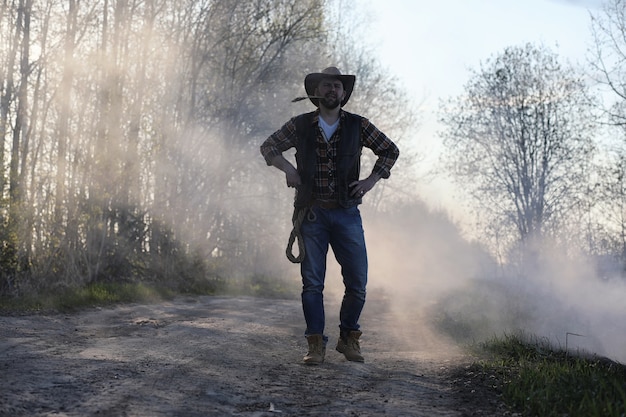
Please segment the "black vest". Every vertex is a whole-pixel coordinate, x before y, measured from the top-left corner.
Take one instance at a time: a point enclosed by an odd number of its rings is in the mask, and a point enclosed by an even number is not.
[[[335,179],[337,186],[338,203],[345,208],[356,206],[362,202],[362,198],[354,198],[349,195],[349,184],[359,180],[360,166],[360,158],[362,149],[361,142],[361,131],[362,117],[344,111],[345,116],[340,125],[340,135],[335,163],[336,171]],[[296,143],[296,158],[297,168],[302,184],[297,188],[294,206],[299,207],[305,207],[311,204],[313,197],[312,193],[317,161],[317,144],[318,126],[312,126],[315,111],[297,116],[295,120],[297,138]]]

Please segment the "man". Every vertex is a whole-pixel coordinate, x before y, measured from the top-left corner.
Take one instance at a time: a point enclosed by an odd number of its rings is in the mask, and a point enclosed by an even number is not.
[[[340,334],[336,348],[350,361],[363,362],[359,340],[361,334],[359,320],[365,301],[368,263],[361,218],[358,206],[364,197],[381,178],[389,178],[391,169],[400,154],[397,146],[364,117],[346,112],[342,108],[348,101],[352,93],[356,77],[352,75],[344,75],[334,66],[317,73],[308,74],[304,81],[307,98],[318,108],[314,112],[302,114],[292,119],[269,137],[261,146],[261,153],[268,164],[285,172],[287,187],[296,187],[295,211],[305,210],[308,215],[303,217],[299,232],[302,238],[304,256],[301,261],[302,291],[302,303],[306,326],[305,334],[308,344],[308,352],[303,359],[306,364],[317,365],[324,361],[327,339],[324,333],[325,321],[323,294],[326,270],[326,260],[329,244],[341,268],[345,290],[340,312]],[[361,180],[359,176],[361,151],[364,146],[371,149],[378,158],[369,176]],[[282,156],[283,151],[296,147],[296,168]]]

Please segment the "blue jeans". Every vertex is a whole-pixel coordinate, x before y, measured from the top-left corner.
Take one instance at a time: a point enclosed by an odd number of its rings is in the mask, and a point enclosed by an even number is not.
[[[314,206],[312,209],[315,215],[315,220],[305,219],[300,227],[305,250],[305,256],[301,264],[301,273],[303,282],[302,299],[303,309],[307,328],[304,335],[324,334],[325,320],[323,293],[329,244],[341,268],[345,290],[340,312],[340,328],[342,336],[360,328],[358,322],[365,302],[368,266],[366,248],[360,212],[358,207],[333,209],[325,209]]]

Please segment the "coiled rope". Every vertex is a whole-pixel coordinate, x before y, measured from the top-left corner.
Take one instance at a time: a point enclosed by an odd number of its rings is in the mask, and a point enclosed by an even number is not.
[[[301,263],[305,256],[305,249],[303,240],[300,229],[305,218],[312,222],[316,221],[316,216],[311,207],[295,207],[292,218],[293,229],[290,234],[287,246],[286,253],[287,258],[293,263]],[[299,253],[297,257],[293,255],[293,245],[297,239]]]

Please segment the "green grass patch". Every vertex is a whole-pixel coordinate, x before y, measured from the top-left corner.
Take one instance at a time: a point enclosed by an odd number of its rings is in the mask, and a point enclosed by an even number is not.
[[[503,400],[509,407],[525,416],[557,417],[626,417],[626,366],[604,358],[573,356],[562,350],[553,350],[548,344],[537,341],[527,341],[518,336],[506,336],[491,340],[480,345],[481,350],[489,358],[479,361],[477,368],[486,375],[495,376],[496,383],[493,387],[501,392]]]
[[[262,276],[255,276],[251,278],[220,280],[187,280],[183,285],[178,283],[172,284],[153,282],[149,283],[123,282],[94,283],[83,286],[65,288],[61,290],[32,293],[11,297],[0,297],[0,314],[14,314],[70,312],[92,307],[129,303],[156,302],[166,299],[170,299],[180,295],[210,295],[251,296],[269,298],[292,298],[298,295],[299,287],[295,281]]]
[[[84,287],[67,289],[61,292],[42,294],[13,298],[0,298],[0,312],[21,313],[29,313],[59,311],[65,312],[79,310],[84,308],[134,302],[153,302],[171,298],[176,294],[169,289],[150,286],[140,283],[94,283]]]

